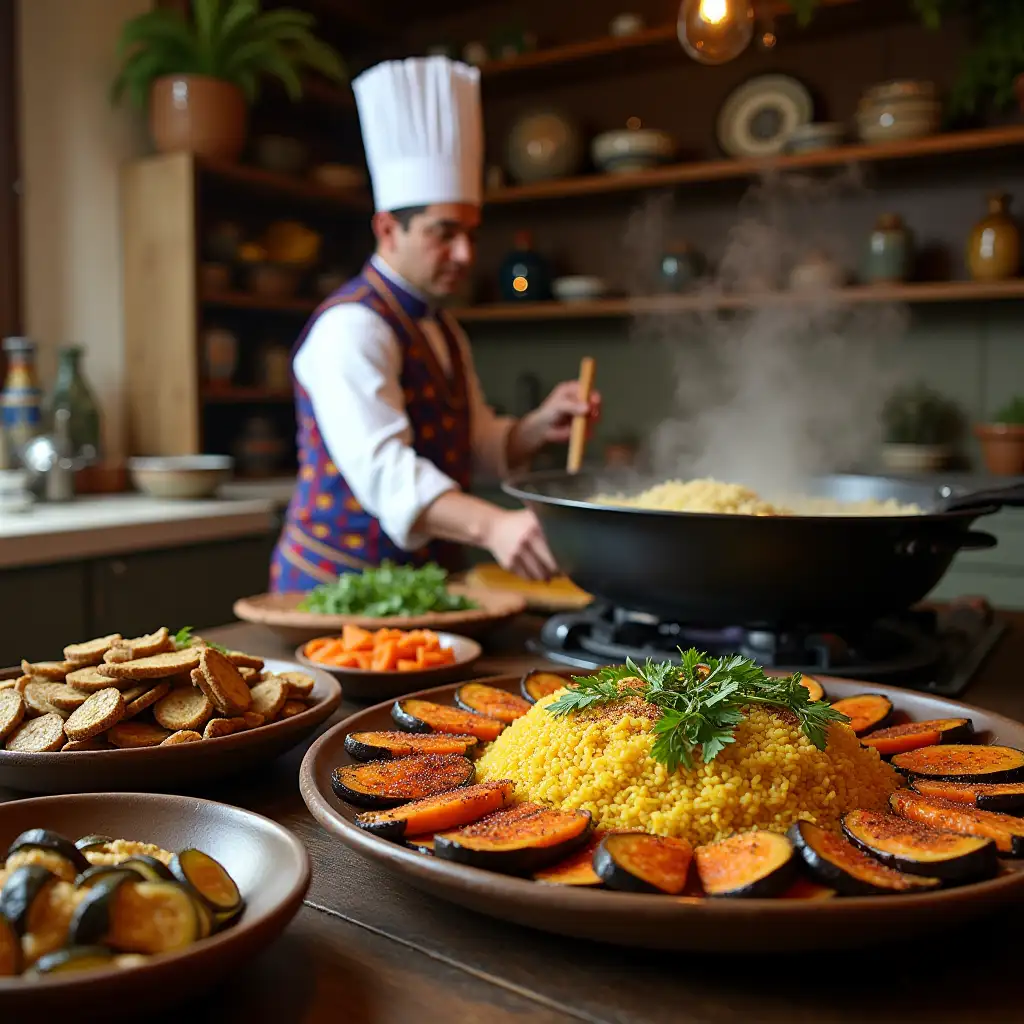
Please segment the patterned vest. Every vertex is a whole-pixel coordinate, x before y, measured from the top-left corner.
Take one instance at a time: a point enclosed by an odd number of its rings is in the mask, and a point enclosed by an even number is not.
[[[299,470],[297,484],[271,564],[271,591],[306,591],[345,572],[357,572],[386,560],[419,565],[433,560],[453,571],[462,566],[462,551],[455,545],[435,541],[412,553],[401,549],[384,533],[378,520],[363,509],[328,454],[320,434],[308,394],[295,379]],[[387,279],[368,262],[363,270],[317,309],[293,347],[293,360],[319,315],[341,303],[358,302],[380,315],[396,335],[402,356],[401,382],[416,453],[436,465],[464,489],[469,487],[471,460],[470,430],[465,369],[451,322],[442,313],[437,317],[450,357],[451,374],[447,378],[418,322],[428,311],[427,304]]]

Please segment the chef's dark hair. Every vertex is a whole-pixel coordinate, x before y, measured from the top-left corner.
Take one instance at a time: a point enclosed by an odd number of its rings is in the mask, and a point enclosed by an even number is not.
[[[424,205],[419,205],[390,211],[391,215],[398,221],[404,231],[408,231],[413,217],[425,213],[428,207]]]

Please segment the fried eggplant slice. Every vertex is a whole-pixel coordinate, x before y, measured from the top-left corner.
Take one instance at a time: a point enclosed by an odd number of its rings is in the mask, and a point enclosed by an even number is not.
[[[963,804],[936,797],[931,797],[906,789],[899,789],[890,796],[890,806],[895,813],[920,823],[960,834],[994,839],[1000,855],[1018,857],[1024,856],[1024,821],[1010,815],[972,808]]]
[[[189,848],[176,854],[171,862],[170,871],[174,878],[192,892],[216,914],[232,913],[238,910],[242,903],[242,897],[236,883],[226,869],[216,859],[201,851]]]
[[[474,781],[475,768],[471,761],[460,755],[450,754],[423,754],[397,760],[340,766],[332,774],[332,788],[338,797],[351,803],[374,809],[385,809],[468,785]]]
[[[456,704],[465,710],[509,724],[528,713],[532,705],[522,698],[505,690],[482,683],[468,683],[459,687],[455,693]]]
[[[915,778],[911,782],[912,788],[919,793],[977,807],[980,809],[1017,815],[1024,815],[1024,782],[1010,783],[960,783],[937,779]]]
[[[766,831],[754,831],[733,835],[714,843],[699,847],[693,852],[697,870],[704,891],[710,897],[737,898],[764,898],[778,896],[792,885],[798,874],[798,860],[793,844],[785,835]]]
[[[613,833],[595,828],[591,832],[585,844],[563,859],[534,873],[533,877],[535,881],[544,883],[570,886],[597,887],[604,885],[603,879],[594,869],[594,855],[603,840]]]
[[[960,782],[977,782],[996,783],[1024,781],[1024,751],[1005,746],[973,744],[943,744],[918,749],[893,756],[891,764],[909,778],[929,778]]]
[[[641,833],[616,833],[604,837],[593,856],[593,870],[609,888],[624,891],[678,895],[685,887],[694,852],[691,844],[684,838],[673,838]]]
[[[440,733],[421,734],[398,731],[350,733],[345,739],[345,750],[352,757],[361,761],[391,760],[423,753],[474,755],[479,741],[475,736]]]
[[[505,724],[495,719],[461,709],[418,699],[397,700],[392,707],[392,718],[400,729],[413,733],[423,733],[436,732],[461,735],[469,734],[484,742],[491,742],[504,730]]]
[[[541,670],[535,670],[524,675],[520,687],[522,695],[526,701],[532,704],[545,697],[550,695],[567,686],[572,684],[571,679],[549,672]]]
[[[849,725],[858,736],[882,728],[887,724],[893,713],[893,704],[888,698],[880,694],[866,693],[838,700],[831,705],[833,709],[847,716],[850,720]]]

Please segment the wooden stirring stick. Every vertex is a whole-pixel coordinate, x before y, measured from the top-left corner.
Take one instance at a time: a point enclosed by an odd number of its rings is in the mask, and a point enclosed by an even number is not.
[[[587,437],[587,430],[589,417],[585,415],[578,415],[573,418],[568,449],[567,470],[570,474],[578,472],[581,466]],[[591,357],[582,357],[578,381],[579,385],[579,393],[581,401],[588,402],[591,394],[595,373],[595,360]]]

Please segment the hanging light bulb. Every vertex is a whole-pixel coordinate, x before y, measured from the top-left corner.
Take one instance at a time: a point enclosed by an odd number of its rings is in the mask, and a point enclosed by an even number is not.
[[[684,50],[696,61],[712,65],[722,64],[735,58],[746,49],[753,37],[755,18],[752,0],[683,0],[677,22],[677,35]]]

